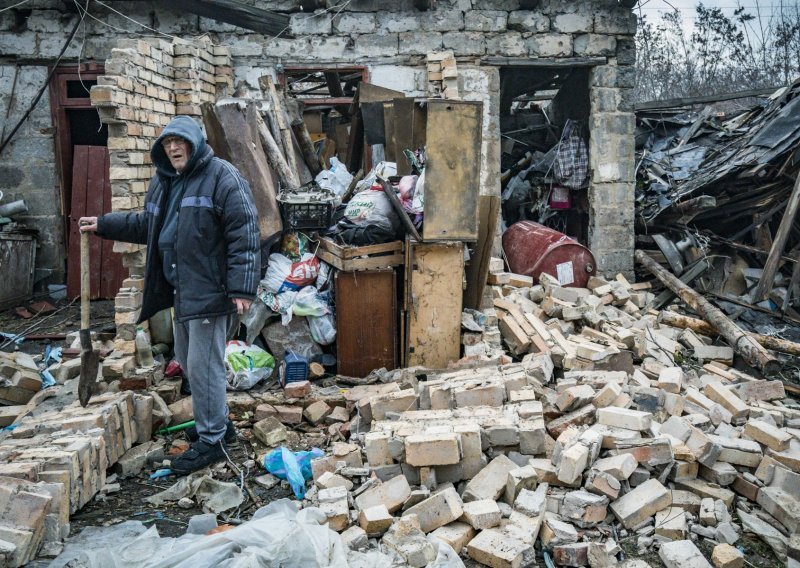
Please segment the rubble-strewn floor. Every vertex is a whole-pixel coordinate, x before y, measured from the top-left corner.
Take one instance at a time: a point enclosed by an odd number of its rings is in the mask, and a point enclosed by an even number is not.
[[[208,471],[208,482],[237,498],[220,508],[200,492],[154,505],[153,497],[183,480],[150,477],[186,446],[184,433],[147,435],[167,424],[179,424],[191,419],[191,401],[179,393],[180,379],[165,378],[160,367],[152,371],[153,384],[147,395],[118,391],[122,381],[110,380],[86,410],[73,404],[75,379],[68,379],[17,428],[0,436],[0,490],[10,486],[15,500],[27,492],[54,503],[23,531],[41,540],[43,554],[58,554],[67,517],[72,537],[85,528],[135,521],[156,526],[161,537],[181,537],[192,519],[209,510],[217,512],[214,524],[249,525],[258,508],[284,496],[327,521],[329,538],[354,558],[361,554],[391,555],[404,566],[442,566],[440,555],[458,553],[465,566],[528,566],[553,561],[556,566],[704,568],[713,557],[719,567],[784,565],[783,554],[800,555],[800,542],[789,537],[800,524],[795,496],[800,487],[800,405],[789,396],[797,361],[779,354],[785,365],[781,375],[763,378],[720,338],[666,324],[662,314],[647,307],[654,295],[650,284],[592,278],[587,289],[564,288],[546,277],[538,284],[514,277],[519,286],[492,286],[493,309],[464,312],[462,338],[465,358],[449,369],[415,368],[376,372],[355,387],[351,378],[331,377],[279,386],[267,381],[248,392],[228,392],[228,406],[240,436],[230,460]],[[291,488],[263,471],[264,456],[280,446],[296,451],[322,448],[324,455],[310,461],[305,498],[296,501]],[[36,552],[35,544],[19,545],[9,565]],[[66,484],[68,497],[55,500],[56,481]]]

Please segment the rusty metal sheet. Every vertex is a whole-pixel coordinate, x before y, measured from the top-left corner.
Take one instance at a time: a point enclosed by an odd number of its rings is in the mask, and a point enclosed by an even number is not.
[[[431,100],[428,105],[427,118],[427,159],[425,175],[425,204],[422,240],[451,240],[474,241],[478,238],[477,204],[479,191],[482,132],[482,103],[476,102],[439,100]]]

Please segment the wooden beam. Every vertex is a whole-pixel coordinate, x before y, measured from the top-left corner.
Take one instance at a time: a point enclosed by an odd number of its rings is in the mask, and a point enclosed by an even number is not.
[[[658,264],[644,250],[635,250],[635,260],[656,277],[679,297],[713,326],[728,343],[738,353],[750,364],[762,371],[766,375],[776,374],[781,368],[780,362],[769,354],[753,337],[743,331],[720,310],[699,294],[690,288]]]
[[[656,110],[690,106],[696,104],[724,101],[752,97],[761,97],[770,95],[782,86],[757,89],[720,94],[681,98],[677,98],[636,103],[634,106],[635,111],[646,110]]]
[[[775,236],[761,277],[753,294],[753,303],[757,303],[769,296],[773,286],[773,280],[782,256],[784,248],[795,219],[800,202],[800,175],[798,175],[778,230]]]
[[[574,67],[588,67],[602,65],[607,64],[607,57],[583,57],[561,58],[534,58],[512,57],[500,57],[492,56],[480,58],[480,64],[485,65],[515,67],[540,67],[544,68],[563,67],[571,68]]]
[[[718,331],[711,325],[703,320],[680,314],[668,310],[660,311],[658,318],[659,323],[663,323],[670,326],[685,329],[690,329],[701,334],[713,337],[719,335]],[[800,356],[800,343],[798,343],[772,336],[751,333],[750,335],[760,344],[768,349],[798,356]]]
[[[290,19],[289,15],[276,13],[250,6],[243,2],[236,0],[173,0],[172,2],[164,4],[166,8],[171,8],[175,11],[188,12],[234,25],[266,35],[273,36],[280,35],[285,38],[293,37],[289,32]]]

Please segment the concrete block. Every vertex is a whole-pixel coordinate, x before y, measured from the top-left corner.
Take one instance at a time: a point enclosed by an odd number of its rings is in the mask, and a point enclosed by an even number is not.
[[[495,458],[474,477],[468,482],[462,496],[465,502],[487,499],[497,500],[505,490],[508,473],[513,470],[519,467],[505,455],[500,455]]]
[[[465,545],[475,537],[476,531],[470,524],[462,522],[454,522],[438,528],[429,535],[446,543],[452,547],[457,554],[460,554]]]
[[[303,415],[311,424],[315,425],[319,423],[331,412],[331,408],[323,401],[317,401],[304,408]]]
[[[405,462],[416,467],[436,465],[446,465],[457,464],[461,457],[459,449],[459,435],[454,433],[445,433],[441,434],[424,434],[412,435],[405,438]]]
[[[633,472],[638,466],[638,462],[633,454],[621,454],[599,460],[592,465],[592,468],[610,475],[620,481],[627,480]]]
[[[358,519],[359,525],[370,537],[380,535],[387,531],[393,522],[393,518],[385,505],[378,505],[373,507],[367,508],[360,511]]]
[[[650,479],[624,495],[611,504],[611,510],[620,522],[629,529],[639,524],[659,511],[671,505],[672,498],[669,490],[656,479]]]
[[[463,504],[463,515],[462,519],[468,523],[477,530],[489,529],[499,525],[502,517],[500,509],[496,501],[489,499],[474,501]]]
[[[294,381],[286,384],[284,388],[284,396],[287,398],[301,398],[307,396],[311,391],[311,383],[308,381]]]
[[[666,367],[660,371],[657,383],[658,387],[659,388],[669,393],[678,394],[681,392],[681,388],[684,378],[684,374],[681,367]]]
[[[695,544],[690,540],[680,540],[662,544],[659,550],[659,557],[667,568],[711,568],[711,564],[707,561]]]
[[[671,540],[681,540],[687,537],[687,526],[685,514],[683,508],[670,507],[656,513],[655,518],[655,534]]]
[[[403,517],[414,515],[418,518],[421,531],[427,533],[433,531],[458,519],[463,513],[463,502],[453,487],[448,487],[403,512]]]
[[[604,425],[640,431],[649,429],[651,424],[651,414],[646,412],[614,407],[608,407],[606,408],[601,408],[597,410],[597,422]]]
[[[524,556],[532,546],[519,540],[510,537],[495,529],[489,529],[483,531],[468,543],[467,551],[471,559],[494,568],[520,568]]]
[[[743,553],[733,546],[727,543],[723,543],[715,546],[713,550],[711,559],[713,564],[716,568],[744,568],[745,563]]]
[[[611,405],[622,393],[621,386],[614,382],[609,382],[604,387],[599,390],[592,401],[593,405],[598,408],[603,408]]]
[[[410,496],[411,490],[406,477],[401,474],[366,491],[354,499],[358,509],[362,510],[383,504],[392,513],[401,508],[403,504]]]

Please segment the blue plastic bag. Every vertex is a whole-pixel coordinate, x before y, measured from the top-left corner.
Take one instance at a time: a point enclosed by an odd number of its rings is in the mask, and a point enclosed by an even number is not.
[[[268,453],[264,459],[264,468],[270,473],[281,479],[287,479],[296,497],[301,500],[305,494],[305,481],[311,479],[312,475],[311,466],[312,459],[323,457],[325,452],[317,448],[313,448],[309,451],[293,452],[283,446]]]

